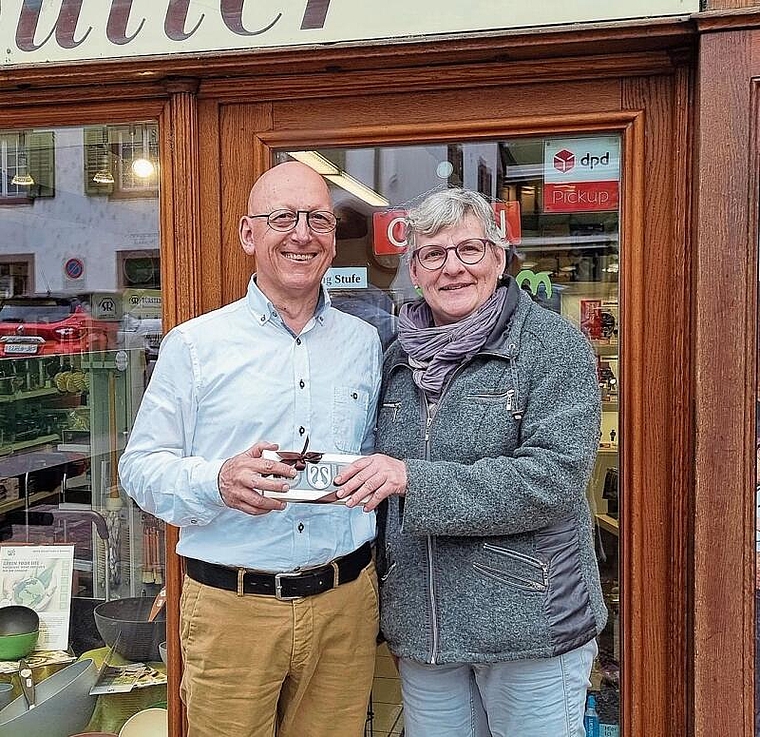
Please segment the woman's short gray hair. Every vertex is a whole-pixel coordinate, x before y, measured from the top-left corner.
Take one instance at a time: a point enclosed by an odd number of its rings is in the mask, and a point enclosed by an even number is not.
[[[414,250],[417,235],[434,235],[442,229],[460,224],[466,216],[471,214],[482,224],[486,238],[507,251],[509,257],[511,250],[509,242],[502,237],[496,225],[493,209],[487,200],[478,192],[461,188],[453,188],[439,191],[430,195],[417,207],[408,212],[406,219],[407,254],[411,257]]]

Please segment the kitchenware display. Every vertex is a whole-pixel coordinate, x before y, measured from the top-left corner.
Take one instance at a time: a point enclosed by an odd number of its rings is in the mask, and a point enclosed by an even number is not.
[[[27,655],[33,651],[37,643],[39,635],[39,617],[35,610],[25,606],[18,606],[14,605],[0,608],[0,660],[17,660]]]
[[[162,661],[166,666],[167,662],[167,645],[166,641],[159,644],[159,651],[160,657]]]
[[[97,699],[89,693],[97,678],[98,671],[93,660],[87,659],[69,665],[34,686],[34,708],[30,708],[25,696],[21,695],[0,711],[0,737],[67,737],[83,730],[91,719]]]
[[[154,600],[148,597],[131,597],[133,598],[115,599],[98,605],[93,611],[97,628],[104,641],[127,660],[136,661],[156,661],[160,659],[158,645],[166,640],[166,613],[163,607],[152,622],[149,618]]]
[[[19,660],[19,667],[18,674],[21,684],[23,696],[27,703],[28,710],[36,708],[36,690],[31,668],[23,658]]]
[[[148,708],[133,715],[123,726],[119,733],[118,737],[166,737],[168,734],[168,713],[166,709],[160,708]]]

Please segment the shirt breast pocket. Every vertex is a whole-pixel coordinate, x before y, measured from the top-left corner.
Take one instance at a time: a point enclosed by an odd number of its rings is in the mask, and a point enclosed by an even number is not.
[[[335,445],[341,452],[354,454],[360,452],[367,422],[369,403],[369,393],[364,390],[348,386],[336,386],[334,390],[333,409],[333,436]]]

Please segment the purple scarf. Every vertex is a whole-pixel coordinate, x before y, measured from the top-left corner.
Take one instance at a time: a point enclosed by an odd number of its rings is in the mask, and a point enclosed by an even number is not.
[[[404,305],[401,309],[398,322],[398,338],[401,345],[409,356],[415,384],[433,399],[438,399],[449,377],[463,361],[468,359],[480,350],[507,306],[511,315],[516,306],[520,290],[514,296],[507,287],[500,287],[477,309],[470,315],[455,323],[439,326],[434,325],[431,311],[426,302],[420,301]]]

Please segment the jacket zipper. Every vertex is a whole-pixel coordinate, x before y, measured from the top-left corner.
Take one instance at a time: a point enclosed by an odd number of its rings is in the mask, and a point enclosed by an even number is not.
[[[478,563],[473,563],[473,569],[498,581],[503,582],[513,581],[529,589],[538,591],[545,590],[547,586],[538,582],[507,572],[482,565]]]
[[[431,535],[426,535],[426,541],[428,560],[428,570],[429,584],[428,591],[430,599],[431,615],[432,639],[430,657],[430,664],[435,665],[437,655],[439,635],[437,616],[437,607],[434,580],[434,543]],[[426,396],[423,397],[425,424],[424,441],[424,459],[430,461],[430,428],[432,424],[435,412],[431,412],[429,403]]]
[[[510,550],[485,542],[483,542],[483,549],[493,552],[500,555],[522,561],[526,564],[541,571],[542,575],[544,588],[548,586],[549,574],[549,565],[517,551]],[[507,574],[516,578],[521,578],[511,573]]]

